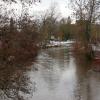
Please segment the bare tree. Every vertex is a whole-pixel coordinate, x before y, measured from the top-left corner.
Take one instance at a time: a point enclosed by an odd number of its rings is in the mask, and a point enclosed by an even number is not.
[[[74,8],[74,15],[76,15],[76,19],[78,23],[79,27],[80,25],[80,30],[79,34],[83,36],[81,37],[82,36],[78,36],[82,38],[84,43],[83,43],[85,48],[87,48],[85,49],[90,52],[92,51],[88,49],[91,47],[88,47],[88,43],[89,45],[92,41],[91,40],[91,32],[92,34],[91,30],[92,32],[91,26],[97,22],[98,20],[99,22],[100,14],[100,0],[71,0],[72,7]]]
[[[74,13],[76,16],[76,20],[80,20],[81,22],[85,22],[86,24],[85,23],[86,27],[86,31],[85,29],[86,32],[85,32],[87,36],[86,39],[87,37],[87,41],[90,41],[91,25],[92,24],[99,20],[100,14],[100,1],[98,0],[71,0],[72,2],[73,7],[74,9]]]
[[[50,8],[44,13],[45,14],[41,16],[42,22],[41,23],[41,27],[42,37],[43,35],[42,39],[47,40],[45,41],[50,40],[52,34],[53,36],[57,30],[57,21],[59,17],[59,14],[57,12],[57,8],[56,10],[57,5],[56,7],[54,3],[51,7],[50,5]]]
[[[25,59],[33,57],[35,54],[36,56],[37,50],[36,43],[38,34],[37,29],[37,24],[36,24],[34,19],[33,21],[29,15],[28,10],[27,12],[28,7],[26,7],[26,1],[28,4],[32,4],[32,2],[28,2],[31,0],[20,0],[20,4],[21,4],[23,9],[21,13],[21,16],[18,18],[15,17],[15,12],[14,8],[11,8],[10,6],[16,3],[18,3],[17,0],[2,0],[2,3],[0,3],[0,8],[2,8],[0,13],[0,41],[2,45],[1,44],[0,51],[0,59],[5,59],[6,61],[10,59],[9,58],[13,56],[13,59],[14,57],[16,61],[21,59],[25,60]],[[30,5],[29,6],[30,8]],[[8,8],[10,9],[7,9]]]
[[[71,0],[72,8],[73,6],[74,14],[76,15],[76,19],[79,20],[88,20],[92,22],[96,21],[98,18],[99,16],[100,18],[100,13],[99,15],[100,11],[100,1],[98,0]]]

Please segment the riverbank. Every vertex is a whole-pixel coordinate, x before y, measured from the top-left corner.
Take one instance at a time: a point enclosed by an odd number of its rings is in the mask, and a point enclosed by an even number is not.
[[[39,46],[44,49],[46,48],[59,47],[64,47],[62,46],[69,47],[72,43],[73,45],[74,41],[69,40],[67,41],[49,41],[49,43],[47,43],[44,45]]]

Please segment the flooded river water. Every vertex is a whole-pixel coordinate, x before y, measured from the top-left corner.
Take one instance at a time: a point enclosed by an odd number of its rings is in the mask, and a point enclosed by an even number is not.
[[[82,58],[78,57],[76,57],[73,53],[69,51],[69,49],[65,47],[66,48],[52,48],[45,50],[41,50],[38,55],[36,59],[33,63],[32,65],[27,68],[23,68],[21,69],[18,65],[16,69],[13,69],[13,68],[6,71],[3,67],[0,70],[0,100],[100,100],[100,73],[92,71],[90,67],[91,67],[89,63]],[[5,68],[11,68],[10,65]]]

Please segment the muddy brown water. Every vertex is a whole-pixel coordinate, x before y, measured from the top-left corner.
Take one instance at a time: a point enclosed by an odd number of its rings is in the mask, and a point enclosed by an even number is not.
[[[74,56],[74,55],[71,51],[70,53],[69,49],[66,47],[62,48],[52,48],[40,51],[36,59],[32,64],[33,65],[28,65],[28,66],[24,68],[24,66],[22,69],[21,65],[3,64],[0,65],[1,66],[0,71],[0,100],[100,100],[100,74],[99,72],[95,72],[91,70],[90,63],[87,62],[89,61],[84,61],[84,59],[83,58]]]

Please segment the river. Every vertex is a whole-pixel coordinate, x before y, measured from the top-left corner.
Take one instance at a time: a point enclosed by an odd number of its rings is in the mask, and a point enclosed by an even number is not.
[[[80,57],[76,57],[67,47],[64,47],[60,48],[51,48],[43,50],[40,51],[36,59],[32,64],[33,65],[28,65],[27,67],[23,68],[21,68],[18,66],[11,69],[9,69],[11,65],[10,65],[6,67],[7,71],[2,67],[0,70],[0,100],[100,100],[100,73],[92,71],[91,68],[90,63],[86,61],[84,61],[84,58]]]

